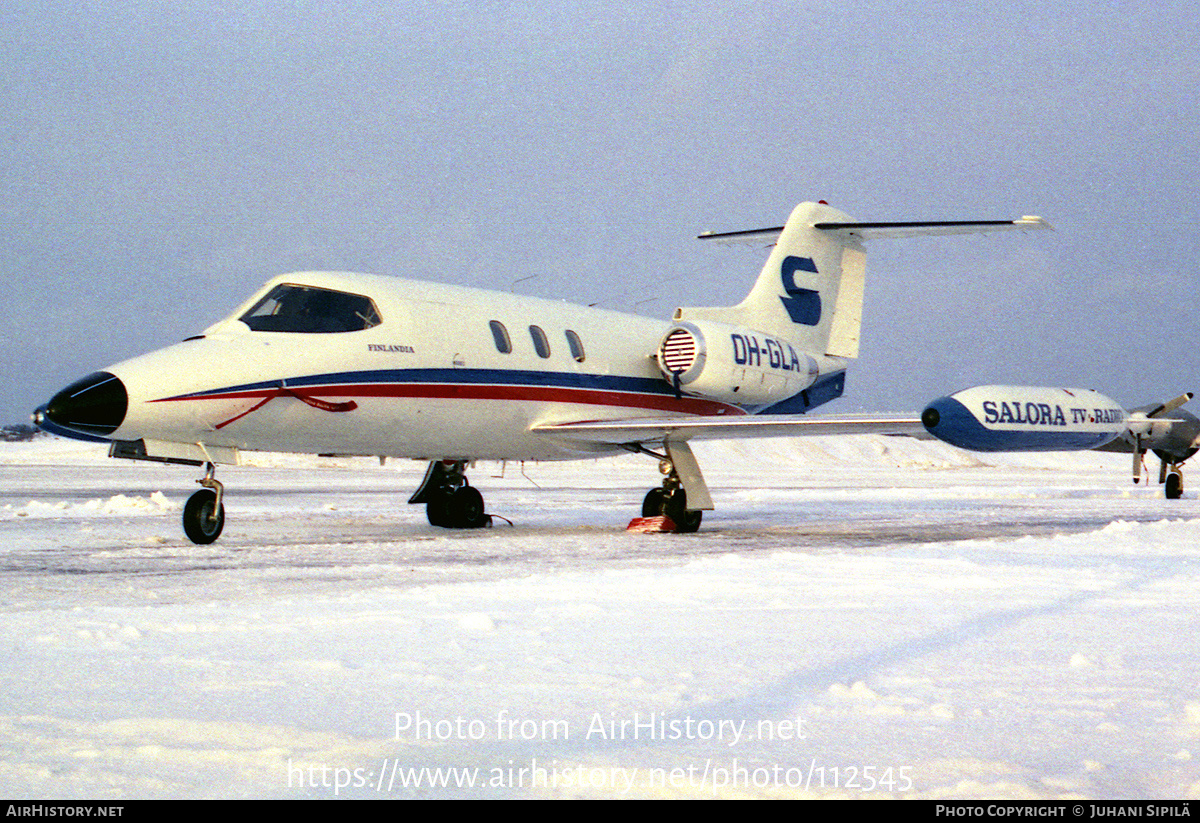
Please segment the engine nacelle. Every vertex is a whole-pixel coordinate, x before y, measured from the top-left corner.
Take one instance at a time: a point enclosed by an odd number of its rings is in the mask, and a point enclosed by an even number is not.
[[[710,321],[677,322],[661,341],[657,354],[658,365],[667,381],[690,393],[715,400],[748,406],[761,406],[788,399],[813,384],[819,372],[818,364],[812,356],[797,351],[791,343],[761,332]]]
[[[1093,390],[1039,387],[1005,386],[978,386],[932,401],[922,413],[921,420],[928,432],[935,437],[958,447],[979,452],[1087,450],[1100,447],[1120,437],[1128,428],[1126,410],[1115,401]]]

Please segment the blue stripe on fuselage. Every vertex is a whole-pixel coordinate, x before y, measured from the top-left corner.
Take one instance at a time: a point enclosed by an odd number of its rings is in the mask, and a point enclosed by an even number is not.
[[[289,388],[301,388],[327,385],[412,384],[459,384],[526,385],[643,393],[659,395],[674,395],[674,390],[662,380],[651,378],[527,370],[471,369],[455,368],[420,368],[416,369],[349,371],[257,382],[187,393],[166,399],[186,399],[278,388],[282,382]]]
[[[842,396],[845,386],[845,370],[841,370],[822,377],[811,386],[790,398],[779,402],[755,413],[758,414],[803,414],[816,407]]]

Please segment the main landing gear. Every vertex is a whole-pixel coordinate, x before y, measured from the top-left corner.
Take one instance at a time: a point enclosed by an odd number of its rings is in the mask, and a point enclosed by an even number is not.
[[[1165,499],[1181,499],[1184,489],[1182,469],[1183,464],[1194,452],[1190,451],[1183,455],[1173,454],[1161,449],[1153,449],[1154,453],[1160,458],[1159,484],[1164,486]],[[1146,451],[1142,444],[1141,436],[1134,438],[1133,459],[1133,481],[1136,485],[1140,482]]]
[[[1164,485],[1166,499],[1178,499],[1182,497],[1183,489],[1182,463],[1172,461],[1160,454],[1161,461],[1159,483]]]
[[[425,503],[428,521],[432,525],[446,528],[465,529],[491,526],[492,517],[485,512],[484,503],[481,493],[474,487],[470,486],[465,475],[466,461],[456,460],[443,460],[430,463],[420,487],[409,500],[410,504]]]
[[[666,517],[670,522],[664,530],[680,533],[692,533],[699,529],[702,519],[702,511],[687,509],[687,493],[683,487],[678,473],[669,458],[660,461],[660,471],[665,475],[662,487],[650,489],[643,500],[642,511],[642,518]]]
[[[637,443],[624,444],[626,449],[658,458],[660,472],[664,475],[663,486],[649,490],[643,501],[641,518],[633,518],[628,527],[628,531],[692,533],[699,529],[702,519],[702,510],[713,508],[711,498],[694,456],[686,443],[666,441],[665,445],[666,455],[658,454]],[[689,487],[693,493],[689,509]]]
[[[201,545],[211,544],[220,536],[224,524],[223,485],[215,479],[215,465],[208,462],[205,477],[197,481],[203,488],[192,495],[185,505],[182,518],[183,528],[186,535],[192,542]]]

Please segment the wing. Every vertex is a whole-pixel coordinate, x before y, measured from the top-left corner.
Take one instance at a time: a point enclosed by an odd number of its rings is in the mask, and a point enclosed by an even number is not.
[[[619,445],[648,442],[685,441],[690,439],[863,434],[869,433],[918,437],[929,437],[918,417],[907,417],[780,415],[741,415],[734,417],[691,417],[602,420],[543,424],[533,426],[534,432],[570,441]]]

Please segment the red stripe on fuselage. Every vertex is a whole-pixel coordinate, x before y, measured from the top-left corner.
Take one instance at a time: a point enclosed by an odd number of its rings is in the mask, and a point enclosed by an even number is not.
[[[699,398],[685,397],[680,399],[667,395],[619,392],[602,390],[547,386],[475,384],[448,384],[428,383],[394,384],[377,384],[324,385],[308,387],[287,387],[290,393],[311,397],[370,397],[547,402],[619,407],[702,415],[745,415],[746,411],[734,405]],[[150,402],[174,402],[190,400],[219,400],[272,397],[279,395],[277,387],[198,396],[194,395],[162,398]]]

